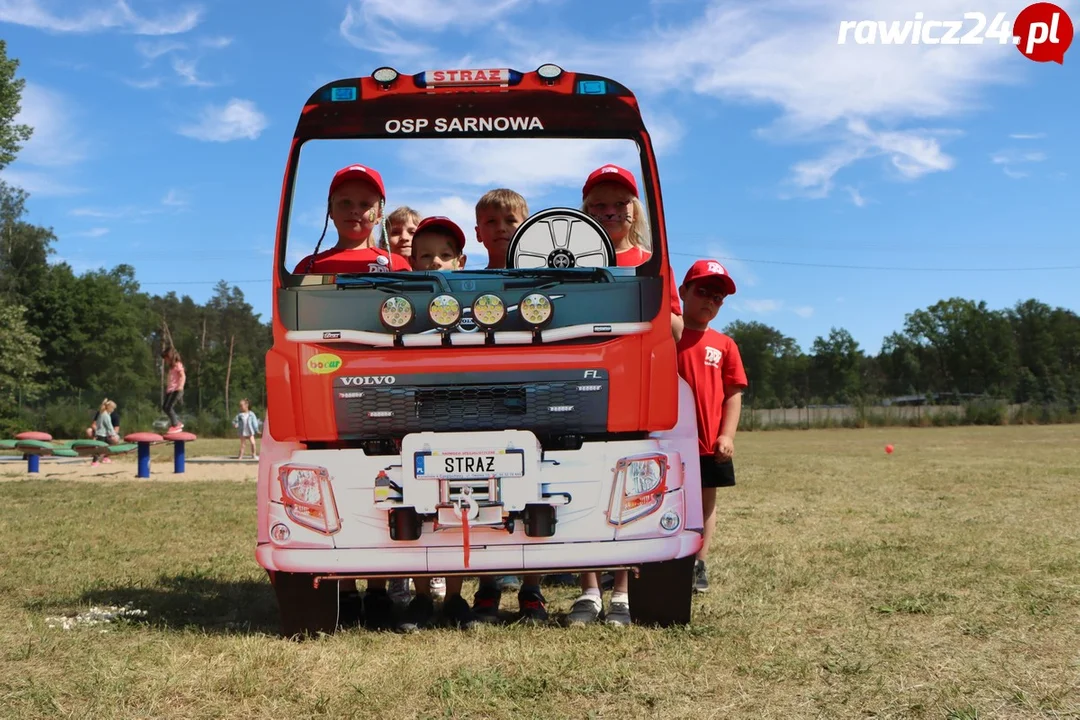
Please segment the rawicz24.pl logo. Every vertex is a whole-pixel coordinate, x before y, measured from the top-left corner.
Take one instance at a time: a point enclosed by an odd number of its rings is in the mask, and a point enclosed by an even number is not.
[[[924,12],[917,12],[912,20],[845,20],[840,22],[837,44],[894,44],[957,45],[980,44],[988,41],[1015,45],[1021,54],[1033,61],[1063,63],[1064,55],[1073,41],[1074,29],[1070,16],[1060,7],[1052,3],[1040,2],[1028,6],[1010,23],[1005,13],[997,13],[990,22],[982,11],[965,12],[962,19],[927,19]]]

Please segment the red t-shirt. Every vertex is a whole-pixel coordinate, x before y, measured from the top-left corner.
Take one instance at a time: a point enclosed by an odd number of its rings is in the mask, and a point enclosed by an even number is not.
[[[677,364],[679,375],[688,382],[694,394],[699,438],[699,454],[710,455],[715,451],[723,420],[723,406],[726,390],[746,387],[748,383],[738,348],[733,339],[710,328],[704,331],[685,328],[677,347]]]
[[[635,267],[645,263],[651,257],[651,253],[649,253],[636,246],[632,246],[630,249],[616,253],[616,265],[622,267]],[[675,315],[682,315],[679,295],[673,272],[671,272],[669,266],[669,292],[671,296],[671,312]]]
[[[332,248],[315,255],[315,261],[310,269],[306,267],[312,256],[305,257],[294,269],[294,274],[312,273],[319,274],[371,273],[375,272],[408,271],[412,269],[408,260],[402,256],[381,249],[370,247],[347,249]]]

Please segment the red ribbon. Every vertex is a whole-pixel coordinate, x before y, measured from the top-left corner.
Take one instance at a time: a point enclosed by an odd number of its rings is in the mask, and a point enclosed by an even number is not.
[[[470,565],[470,547],[469,524],[468,516],[469,510],[466,505],[461,505],[463,548],[464,567],[467,569]]]

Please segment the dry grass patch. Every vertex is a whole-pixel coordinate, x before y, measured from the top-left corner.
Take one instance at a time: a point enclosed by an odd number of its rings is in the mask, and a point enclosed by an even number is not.
[[[712,592],[695,600],[695,624],[672,630],[495,627],[464,633],[440,629],[408,637],[353,629],[319,640],[296,644],[276,638],[276,609],[265,575],[254,563],[254,486],[234,483],[124,482],[94,485],[33,480],[4,483],[8,504],[0,525],[0,702],[4,717],[187,718],[375,717],[550,718],[724,717],[1080,718],[1080,426],[749,432],[738,439],[738,487],[721,491],[721,530],[710,561]],[[126,603],[148,615],[65,631],[47,626],[48,617]],[[574,593],[559,589],[547,593],[553,610],[567,611]]]

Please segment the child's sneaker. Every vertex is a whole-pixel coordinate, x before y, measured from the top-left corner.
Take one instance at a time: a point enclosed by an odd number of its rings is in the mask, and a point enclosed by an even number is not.
[[[602,603],[600,597],[589,595],[581,595],[573,605],[570,612],[565,619],[566,625],[571,627],[576,626],[581,626],[593,623],[599,619],[602,607]]]
[[[693,588],[694,592],[701,593],[705,593],[709,591],[709,585],[705,563],[701,560],[697,560],[695,566]]]
[[[105,457],[100,461],[104,464],[108,464],[113,462],[110,458],[106,457]]]
[[[524,589],[518,593],[519,610],[521,621],[528,623],[543,623],[548,621],[549,615],[546,606],[546,600],[541,592]]]
[[[481,585],[478,589],[474,597],[472,610],[476,619],[481,622],[492,623],[498,621],[498,613],[501,594],[497,588],[488,587]]]
[[[442,610],[445,621],[461,629],[466,630],[473,628],[478,620],[467,602],[458,593],[447,597]]]
[[[605,618],[606,624],[616,626],[626,626],[631,625],[631,619],[628,602],[611,602]]]
[[[180,432],[182,428],[182,426],[171,426],[167,429],[165,434],[170,434]]]
[[[397,627],[400,632],[411,633],[429,627],[434,617],[435,610],[433,601],[429,595],[416,595],[408,605],[404,617]]]
[[[100,464],[101,463],[95,460],[91,462],[91,467],[98,467]]]
[[[446,579],[443,577],[435,577],[430,579],[430,592],[433,597],[441,600],[446,598]]]

